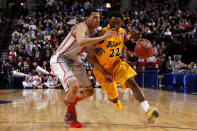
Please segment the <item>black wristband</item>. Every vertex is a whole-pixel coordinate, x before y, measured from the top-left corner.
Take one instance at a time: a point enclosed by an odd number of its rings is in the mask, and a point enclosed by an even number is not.
[[[129,40],[125,43],[124,43],[128,50],[133,52],[135,47],[136,43],[135,43],[130,40]]]

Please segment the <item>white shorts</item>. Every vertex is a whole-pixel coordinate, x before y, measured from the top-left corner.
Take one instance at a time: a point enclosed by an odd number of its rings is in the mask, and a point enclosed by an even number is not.
[[[33,84],[33,86],[40,88],[42,88],[44,84],[45,83],[34,81]]]
[[[24,88],[29,87],[33,87],[33,84],[32,86],[33,83],[29,83],[25,81],[22,82]]]
[[[73,80],[77,80],[81,88],[91,87],[90,86],[92,85],[89,79],[85,69],[82,64],[79,60],[72,60],[72,62],[70,62],[62,58],[57,59],[60,61],[56,62],[53,62],[51,59],[50,63],[51,70],[56,77],[58,77],[61,82],[63,86],[66,91],[68,90],[68,82]],[[54,58],[50,58],[52,59]]]

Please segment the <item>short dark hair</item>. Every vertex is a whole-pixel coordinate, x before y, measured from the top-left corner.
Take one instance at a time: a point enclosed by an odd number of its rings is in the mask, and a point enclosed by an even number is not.
[[[109,13],[108,18],[111,19],[113,17],[118,17],[122,19],[123,19],[123,17],[121,13],[119,12],[121,11],[111,11],[113,12]]]
[[[85,13],[85,17],[89,17],[90,16],[92,12],[100,12],[98,11],[97,10],[93,8],[90,8],[86,10]]]

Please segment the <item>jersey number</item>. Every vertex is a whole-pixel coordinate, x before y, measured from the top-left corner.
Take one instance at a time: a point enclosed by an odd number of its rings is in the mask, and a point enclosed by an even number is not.
[[[111,53],[109,57],[114,57],[114,49],[111,49],[110,51]],[[117,51],[116,56],[119,56],[120,55],[119,50],[119,48],[117,48],[116,51]]]

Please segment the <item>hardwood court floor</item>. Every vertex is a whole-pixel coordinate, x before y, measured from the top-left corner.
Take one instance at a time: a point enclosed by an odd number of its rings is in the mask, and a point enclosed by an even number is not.
[[[0,104],[0,131],[69,131],[133,131],[131,130],[140,131],[168,131],[197,130],[197,96],[193,95],[174,93],[165,91],[161,91],[150,89],[143,89],[146,96],[151,106],[158,109],[160,113],[160,116],[157,122],[153,124],[147,124],[144,112],[140,106],[140,105],[135,99],[132,93],[128,90],[124,91],[121,89],[119,89],[119,94],[123,107],[123,111],[117,111],[113,108],[113,104],[108,101],[106,96],[101,89],[96,89],[94,96],[77,104],[78,120],[83,123],[84,127],[76,129],[77,128],[72,128],[64,127],[63,118],[64,120],[65,107],[63,103],[63,99],[65,95],[64,90],[56,89],[47,89],[43,90],[41,89],[35,90],[28,89],[30,90],[0,90],[0,102],[5,101],[9,102],[6,104]]]

